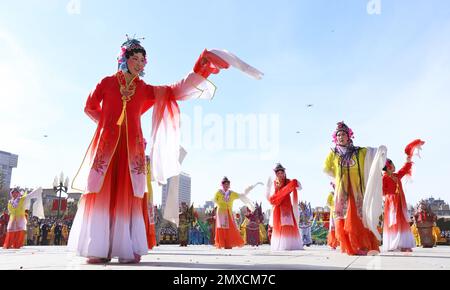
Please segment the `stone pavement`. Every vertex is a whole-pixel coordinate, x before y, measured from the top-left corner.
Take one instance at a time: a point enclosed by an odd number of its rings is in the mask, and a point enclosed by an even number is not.
[[[324,246],[313,246],[301,251],[271,252],[269,245],[254,247],[247,246],[230,250],[220,250],[210,246],[203,245],[183,247],[176,245],[163,245],[150,251],[148,255],[143,256],[140,264],[130,265],[118,264],[115,258],[111,263],[100,265],[87,265],[84,258],[78,257],[69,251],[63,246],[34,246],[24,247],[19,250],[10,250],[0,249],[0,269],[65,270],[90,270],[94,269],[103,270],[202,270],[206,269],[211,270],[298,270],[306,269],[310,270],[384,269],[450,270],[450,246],[441,246],[430,249],[416,248],[413,253],[388,252],[375,256],[349,256],[331,250]]]

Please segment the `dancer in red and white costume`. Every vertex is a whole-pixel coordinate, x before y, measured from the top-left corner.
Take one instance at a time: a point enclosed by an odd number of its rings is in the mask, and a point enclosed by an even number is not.
[[[246,64],[226,51],[213,52],[206,50],[201,54],[191,73],[184,79],[171,85],[155,86],[147,84],[140,78],[147,62],[145,49],[137,39],[128,39],[122,46],[118,61],[118,72],[103,79],[90,94],[86,103],[85,112],[97,125],[97,129],[74,181],[72,187],[83,192],[70,234],[68,246],[79,255],[88,258],[88,263],[105,263],[116,257],[122,263],[138,263],[141,255],[145,255],[154,243],[148,239],[151,233],[146,205],[148,199],[145,193],[146,177],[146,164],[144,150],[144,140],[141,127],[141,116],[153,106],[151,149],[151,172],[155,180],[162,184],[166,183],[168,178],[179,175],[181,169],[179,159],[180,153],[180,112],[177,101],[197,98],[212,99],[215,87],[207,79],[211,73],[216,74],[223,68]],[[237,67],[256,77],[258,72],[249,66]],[[175,209],[178,216],[178,204],[166,205],[165,213]],[[221,53],[231,61],[226,61],[217,55]]]
[[[389,158],[386,162],[386,166],[382,169],[385,171],[383,178],[384,213],[383,234],[383,251],[396,251],[411,252],[415,245],[415,241],[410,228],[406,199],[401,180],[405,175],[411,175],[412,164],[413,164],[411,160],[414,150],[424,144],[424,142],[420,140],[415,140],[406,147],[405,151],[407,155],[406,162],[402,168],[397,173],[393,162]]]
[[[270,177],[267,183],[267,197],[269,201],[273,206],[269,224],[272,228],[271,242],[271,251],[292,250],[303,250],[303,245],[298,226],[299,217],[298,200],[298,193],[297,191],[301,189],[300,183],[295,179],[287,179],[285,169],[281,164],[278,164],[274,170],[276,175],[276,179],[273,183]]]

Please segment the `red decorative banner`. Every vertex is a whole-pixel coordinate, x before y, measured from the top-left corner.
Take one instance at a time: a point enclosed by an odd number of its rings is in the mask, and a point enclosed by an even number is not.
[[[61,199],[60,211],[65,211],[67,208],[67,199]],[[58,201],[59,201],[58,199],[54,199],[53,202],[52,207],[52,211],[57,211],[58,209]]]

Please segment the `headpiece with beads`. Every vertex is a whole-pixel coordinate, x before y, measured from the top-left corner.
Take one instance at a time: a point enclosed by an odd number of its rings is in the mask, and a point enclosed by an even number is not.
[[[131,53],[133,50],[136,51],[143,51],[145,55],[146,53],[145,48],[141,45],[140,40],[139,40],[135,38],[131,38],[127,35],[126,34],[127,40],[121,45],[121,50],[117,58],[118,62],[118,70],[125,71],[123,72],[128,72],[127,59],[127,54]],[[143,71],[139,74],[141,77],[145,75],[144,71]],[[146,58],[145,57],[145,62],[147,62]],[[142,40],[145,38],[141,38]]]
[[[354,134],[351,128],[350,128],[342,121],[337,123],[337,127],[334,133],[333,134],[333,141],[336,145],[338,143],[337,140],[337,134],[342,131],[346,133],[347,134],[349,139],[349,143],[353,143],[352,139],[354,138]]]

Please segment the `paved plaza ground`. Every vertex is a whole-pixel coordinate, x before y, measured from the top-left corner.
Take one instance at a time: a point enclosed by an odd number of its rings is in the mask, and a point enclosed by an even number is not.
[[[130,265],[119,264],[115,258],[109,264],[93,265],[86,264],[85,258],[79,257],[69,251],[63,246],[34,246],[24,247],[19,250],[10,250],[0,249],[0,269],[49,270],[53,269],[64,270],[90,270],[94,269],[105,270],[207,270],[316,270],[387,269],[450,270],[450,246],[440,246],[433,248],[416,248],[413,253],[404,253],[396,252],[382,253],[376,256],[348,256],[337,251],[333,251],[324,246],[312,246],[302,251],[271,252],[269,245],[254,247],[247,246],[230,250],[222,250],[216,249],[212,246],[203,245],[183,247],[176,245],[162,245],[150,251],[148,255],[143,256],[140,264]]]

